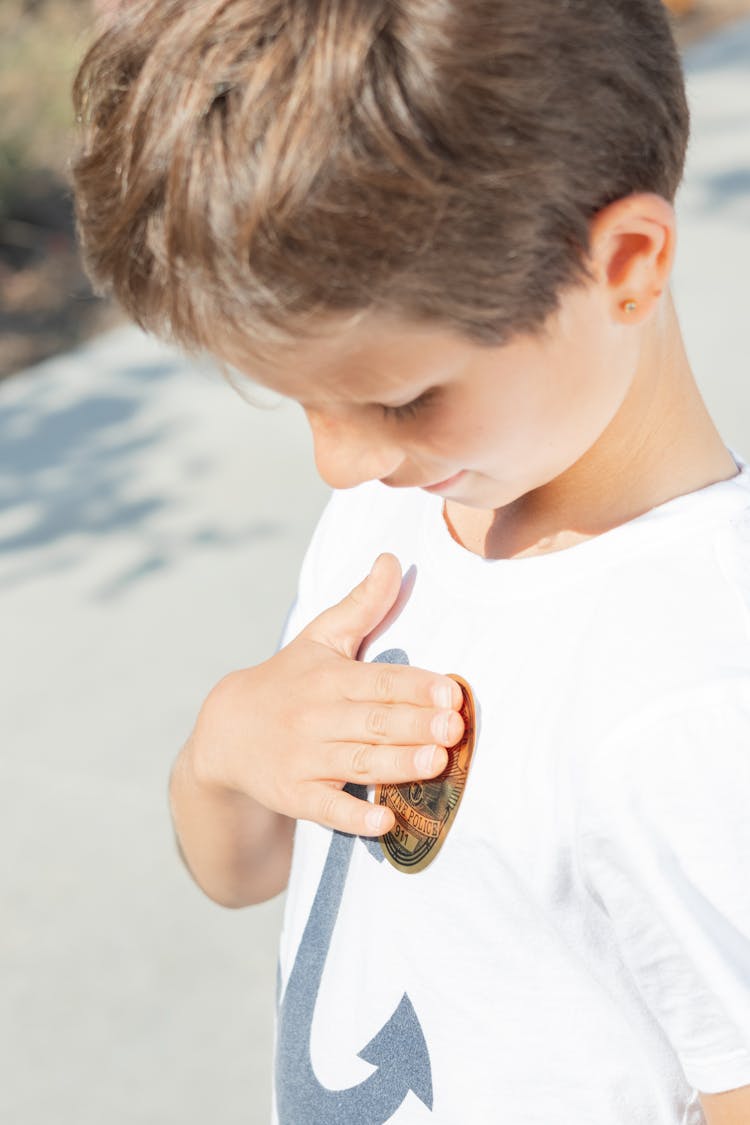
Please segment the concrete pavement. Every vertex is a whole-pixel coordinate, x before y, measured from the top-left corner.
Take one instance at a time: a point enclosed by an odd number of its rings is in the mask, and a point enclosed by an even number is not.
[[[0,942],[3,973],[0,1120],[11,1125],[110,1125],[265,1122],[268,1118],[270,1042],[279,902],[241,913],[224,911],[203,897],[180,867],[173,845],[165,795],[169,768],[209,687],[228,669],[255,663],[274,650],[308,536],[327,493],[314,474],[304,419],[296,408],[252,409],[216,376],[199,370],[128,328],[3,384],[0,393],[0,652],[4,731],[0,791],[4,904]]]
[[[226,912],[203,897],[182,869],[174,851],[165,795],[169,768],[208,689],[225,671],[266,658],[276,644],[307,539],[328,492],[316,479],[304,419],[293,405],[257,409],[245,403],[219,378],[127,328],[0,384],[0,673],[4,743],[0,764],[0,832],[2,836],[2,988],[0,1120],[11,1125],[260,1125],[268,1121],[271,1027],[280,902],[240,912]],[[692,49],[687,59],[694,134],[687,179],[677,204],[681,227],[674,290],[695,372],[727,444],[750,457],[750,387],[747,334],[750,245],[750,20]]]

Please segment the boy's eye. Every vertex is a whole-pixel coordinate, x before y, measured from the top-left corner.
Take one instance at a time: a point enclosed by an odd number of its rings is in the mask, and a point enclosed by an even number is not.
[[[380,408],[383,412],[384,416],[399,420],[403,420],[415,417],[419,410],[432,400],[437,392],[437,388],[430,388],[415,399],[405,404],[396,407],[380,404]]]

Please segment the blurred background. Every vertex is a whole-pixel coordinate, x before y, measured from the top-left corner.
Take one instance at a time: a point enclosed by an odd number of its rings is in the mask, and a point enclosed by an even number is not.
[[[69,87],[91,23],[92,7],[84,0],[0,0],[0,377],[72,345],[107,326],[112,318],[111,310],[91,296],[75,251],[71,201],[66,184],[72,129]]]
[[[191,363],[127,325],[113,307],[92,296],[77,260],[66,168],[73,145],[69,86],[90,31],[92,7],[83,0],[0,0],[0,655],[2,894],[0,1053],[6,1064],[0,1088],[0,1121],[15,1125],[255,1125],[268,1122],[275,960],[281,901],[238,912],[224,911],[201,895],[179,864],[166,804],[168,772],[207,691],[227,670],[266,659],[277,644],[306,542],[328,494],[315,475],[306,425],[299,409],[254,392],[247,402],[209,366]],[[685,58],[694,136],[677,208],[681,231],[673,287],[694,371],[728,446],[750,459],[750,395],[746,330],[750,244],[750,0],[675,0],[670,5]]]
[[[116,323],[117,311],[92,295],[76,255],[71,200],[67,188],[67,167],[73,142],[69,90],[75,66],[91,33],[92,11],[114,4],[117,0],[0,0],[0,378],[65,349]],[[685,47],[750,14],[750,0],[668,0],[680,42]]]

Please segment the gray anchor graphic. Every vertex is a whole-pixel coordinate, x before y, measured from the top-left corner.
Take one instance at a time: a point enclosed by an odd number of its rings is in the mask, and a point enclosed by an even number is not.
[[[429,1053],[416,1012],[406,992],[386,1024],[357,1055],[378,1069],[357,1086],[337,1090],[324,1087],[315,1076],[310,1053],[310,1038],[317,997],[355,843],[357,838],[334,830],[319,884],[286,988],[279,1007],[276,1066],[276,1100],[280,1125],[386,1125],[411,1090],[431,1111],[433,1098]],[[405,652],[396,649],[381,653],[375,661],[408,664]],[[377,862],[384,860],[377,840],[360,839]],[[347,791],[362,799],[366,792],[364,786],[347,785]]]

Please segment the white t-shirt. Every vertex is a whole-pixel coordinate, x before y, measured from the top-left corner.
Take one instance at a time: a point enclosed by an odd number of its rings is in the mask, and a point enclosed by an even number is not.
[[[441,498],[416,489],[390,489],[376,482],[333,494],[310,544],[282,644],[362,579],[380,551],[393,551],[413,583],[408,597],[359,655],[463,676],[473,689],[478,711],[477,747],[455,823],[433,863],[420,873],[402,874],[383,860],[377,844],[299,822],[281,941],[275,1112],[281,1125],[694,1125],[704,1121],[697,1095],[750,1085],[750,468],[736,453],[737,477],[676,498],[619,527],[563,551],[519,559],[485,560],[453,540],[443,519]]]

